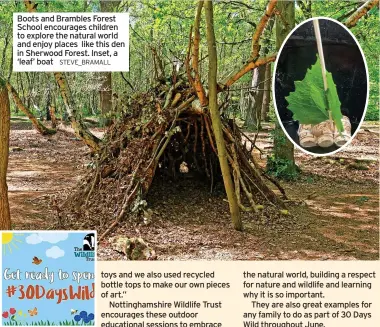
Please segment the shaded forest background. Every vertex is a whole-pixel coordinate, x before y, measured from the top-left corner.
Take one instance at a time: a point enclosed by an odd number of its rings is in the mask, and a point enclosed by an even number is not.
[[[11,101],[11,160],[8,178],[15,193],[11,194],[11,211],[16,212],[22,202],[27,207],[12,223],[20,229],[53,228],[99,228],[103,254],[109,259],[111,248],[128,256],[125,246],[142,247],[144,256],[151,257],[150,246],[132,236],[140,236],[153,245],[161,257],[184,256],[204,257],[203,246],[211,247],[215,255],[247,259],[264,258],[373,258],[378,255],[378,172],[377,161],[378,133],[372,130],[379,118],[378,25],[378,1],[232,1],[213,1],[213,22],[218,66],[216,80],[228,83],[210,86],[210,76],[215,69],[210,63],[217,63],[210,51],[210,6],[206,3],[203,12],[197,1],[99,1],[1,1],[0,6],[0,47],[1,81],[6,81]],[[347,153],[318,161],[293,149],[276,122],[271,89],[274,55],[293,26],[309,18],[318,16],[332,17],[347,25],[359,41],[366,56],[370,79],[370,94],[365,126]],[[130,71],[113,73],[17,73],[12,71],[12,13],[17,12],[130,12]],[[244,224],[244,233],[231,232],[226,201],[232,209],[227,187],[227,199],[220,180],[215,182],[208,172],[214,166],[220,177],[213,137],[197,141],[197,135],[206,135],[212,110],[211,95],[219,92],[220,113],[229,162],[235,185],[234,193],[247,195],[239,204]],[[165,166],[165,160],[177,152],[175,135],[187,130],[195,139],[194,152],[208,178],[204,175],[178,183],[173,173],[152,183],[154,173],[146,173],[151,164],[146,167],[141,163],[147,160],[170,170],[188,173],[188,166]],[[183,114],[176,106],[179,100],[170,91],[177,80],[191,76],[186,70],[186,58],[190,54],[197,64],[192,74],[207,90],[207,97],[202,105],[202,92],[187,82],[176,88],[185,109],[197,96],[201,105],[195,109],[202,119],[192,117],[191,109]],[[146,141],[146,135],[154,137],[163,134],[156,153],[165,152],[164,159],[144,156],[153,144]],[[227,85],[234,73],[258,58],[265,63]],[[25,120],[25,112],[43,136],[30,133],[19,127]],[[230,210],[235,230],[242,230],[242,224]],[[132,214],[122,225],[128,210],[139,215],[137,221]],[[157,132],[152,136],[148,126],[152,122]],[[125,235],[120,242],[107,236]],[[246,179],[239,179],[237,163]],[[38,187],[33,189],[38,176],[43,176]],[[159,121],[162,110],[168,124]],[[307,250],[300,256],[297,251],[305,246]],[[197,16],[200,27],[197,45]],[[198,127],[189,128],[192,119]],[[237,251],[231,254],[231,243]],[[191,246],[195,238],[198,248]],[[29,192],[17,195],[20,189]],[[85,148],[81,139],[92,149]],[[359,195],[357,189],[367,190]],[[347,218],[351,227],[345,228]],[[253,178],[252,185],[244,185]]]

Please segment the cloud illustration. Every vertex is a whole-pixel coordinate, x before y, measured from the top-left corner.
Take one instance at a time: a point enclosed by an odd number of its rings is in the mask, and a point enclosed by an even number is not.
[[[32,234],[26,237],[26,243],[31,244],[38,244],[42,242],[41,238],[37,235],[39,234]]]
[[[68,237],[68,233],[35,233],[26,237],[26,243],[31,244],[38,244],[42,242],[47,242],[53,244],[66,240]]]
[[[56,259],[64,256],[65,253],[66,252],[57,246],[54,246],[46,250],[46,256],[51,258]]]

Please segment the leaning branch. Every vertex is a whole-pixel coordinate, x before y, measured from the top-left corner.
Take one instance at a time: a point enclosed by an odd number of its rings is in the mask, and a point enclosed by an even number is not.
[[[260,58],[259,59],[255,61],[251,59],[251,60],[246,63],[240,70],[236,72],[230,77],[225,81],[221,87],[223,89],[227,87],[229,87],[242,77],[244,75],[250,71],[258,67],[266,64],[270,62],[274,62],[276,59],[277,54],[273,54],[268,56]]]
[[[32,123],[34,127],[40,134],[45,135],[51,135],[56,133],[56,129],[50,129],[43,125],[34,115],[24,104],[20,98],[17,92],[9,82],[6,82],[6,86],[14,101],[14,102],[20,111],[21,111],[29,118]]]
[[[67,81],[63,74],[56,72],[54,75],[62,97],[66,110],[69,119],[77,137],[83,140],[85,144],[91,148],[95,152],[99,150],[101,141],[93,134],[90,131],[79,116],[74,105],[68,86]]]
[[[355,27],[358,21],[358,20],[371,10],[373,8],[379,4],[379,0],[369,0],[366,2],[360,7],[345,21],[345,25],[349,28]]]
[[[257,59],[259,55],[260,48],[259,41],[262,34],[270,18],[273,14],[274,13],[277,2],[277,0],[270,0],[267,6],[264,14],[260,20],[255,31],[255,32],[252,37],[252,46],[251,59]]]
[[[219,85],[219,92],[229,87],[233,84],[243,76],[250,71],[262,65],[275,61],[276,57],[276,54],[261,58],[259,57],[260,47],[259,41],[262,35],[269,20],[275,12],[275,8],[278,0],[269,0],[269,1],[264,14],[260,20],[254,33],[252,37],[252,45],[251,54],[249,59],[244,66],[237,71],[232,74],[223,84]]]

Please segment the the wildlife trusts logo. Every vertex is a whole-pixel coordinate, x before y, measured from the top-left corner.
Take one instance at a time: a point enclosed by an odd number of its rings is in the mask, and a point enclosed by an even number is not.
[[[83,238],[83,242],[82,247],[74,247],[74,253],[75,257],[82,258],[86,258],[87,261],[94,261],[95,254],[95,250],[96,242],[95,233],[89,233]]]

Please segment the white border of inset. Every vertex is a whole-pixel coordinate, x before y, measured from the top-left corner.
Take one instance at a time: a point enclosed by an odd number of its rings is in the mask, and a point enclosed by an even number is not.
[[[332,155],[342,150],[351,143],[360,129],[366,115],[368,105],[369,93],[370,89],[369,76],[367,64],[365,56],[360,44],[357,40],[355,36],[345,25],[338,21],[334,19],[322,16],[318,16],[306,20],[295,26],[285,39],[280,48],[274,65],[274,69],[272,77],[273,103],[274,103],[275,113],[281,127],[287,137],[293,144],[297,148],[303,152],[315,156],[319,156],[319,157]],[[341,147],[331,152],[325,153],[317,153],[311,152],[303,148],[294,141],[289,135],[283,125],[279,115],[276,102],[275,79],[277,65],[283,49],[288,40],[297,29],[304,24],[315,19],[320,19],[329,20],[343,27],[351,36],[353,38],[359,49],[363,59],[366,72],[367,87],[367,91],[365,105],[362,117],[357,129],[348,142]]]

